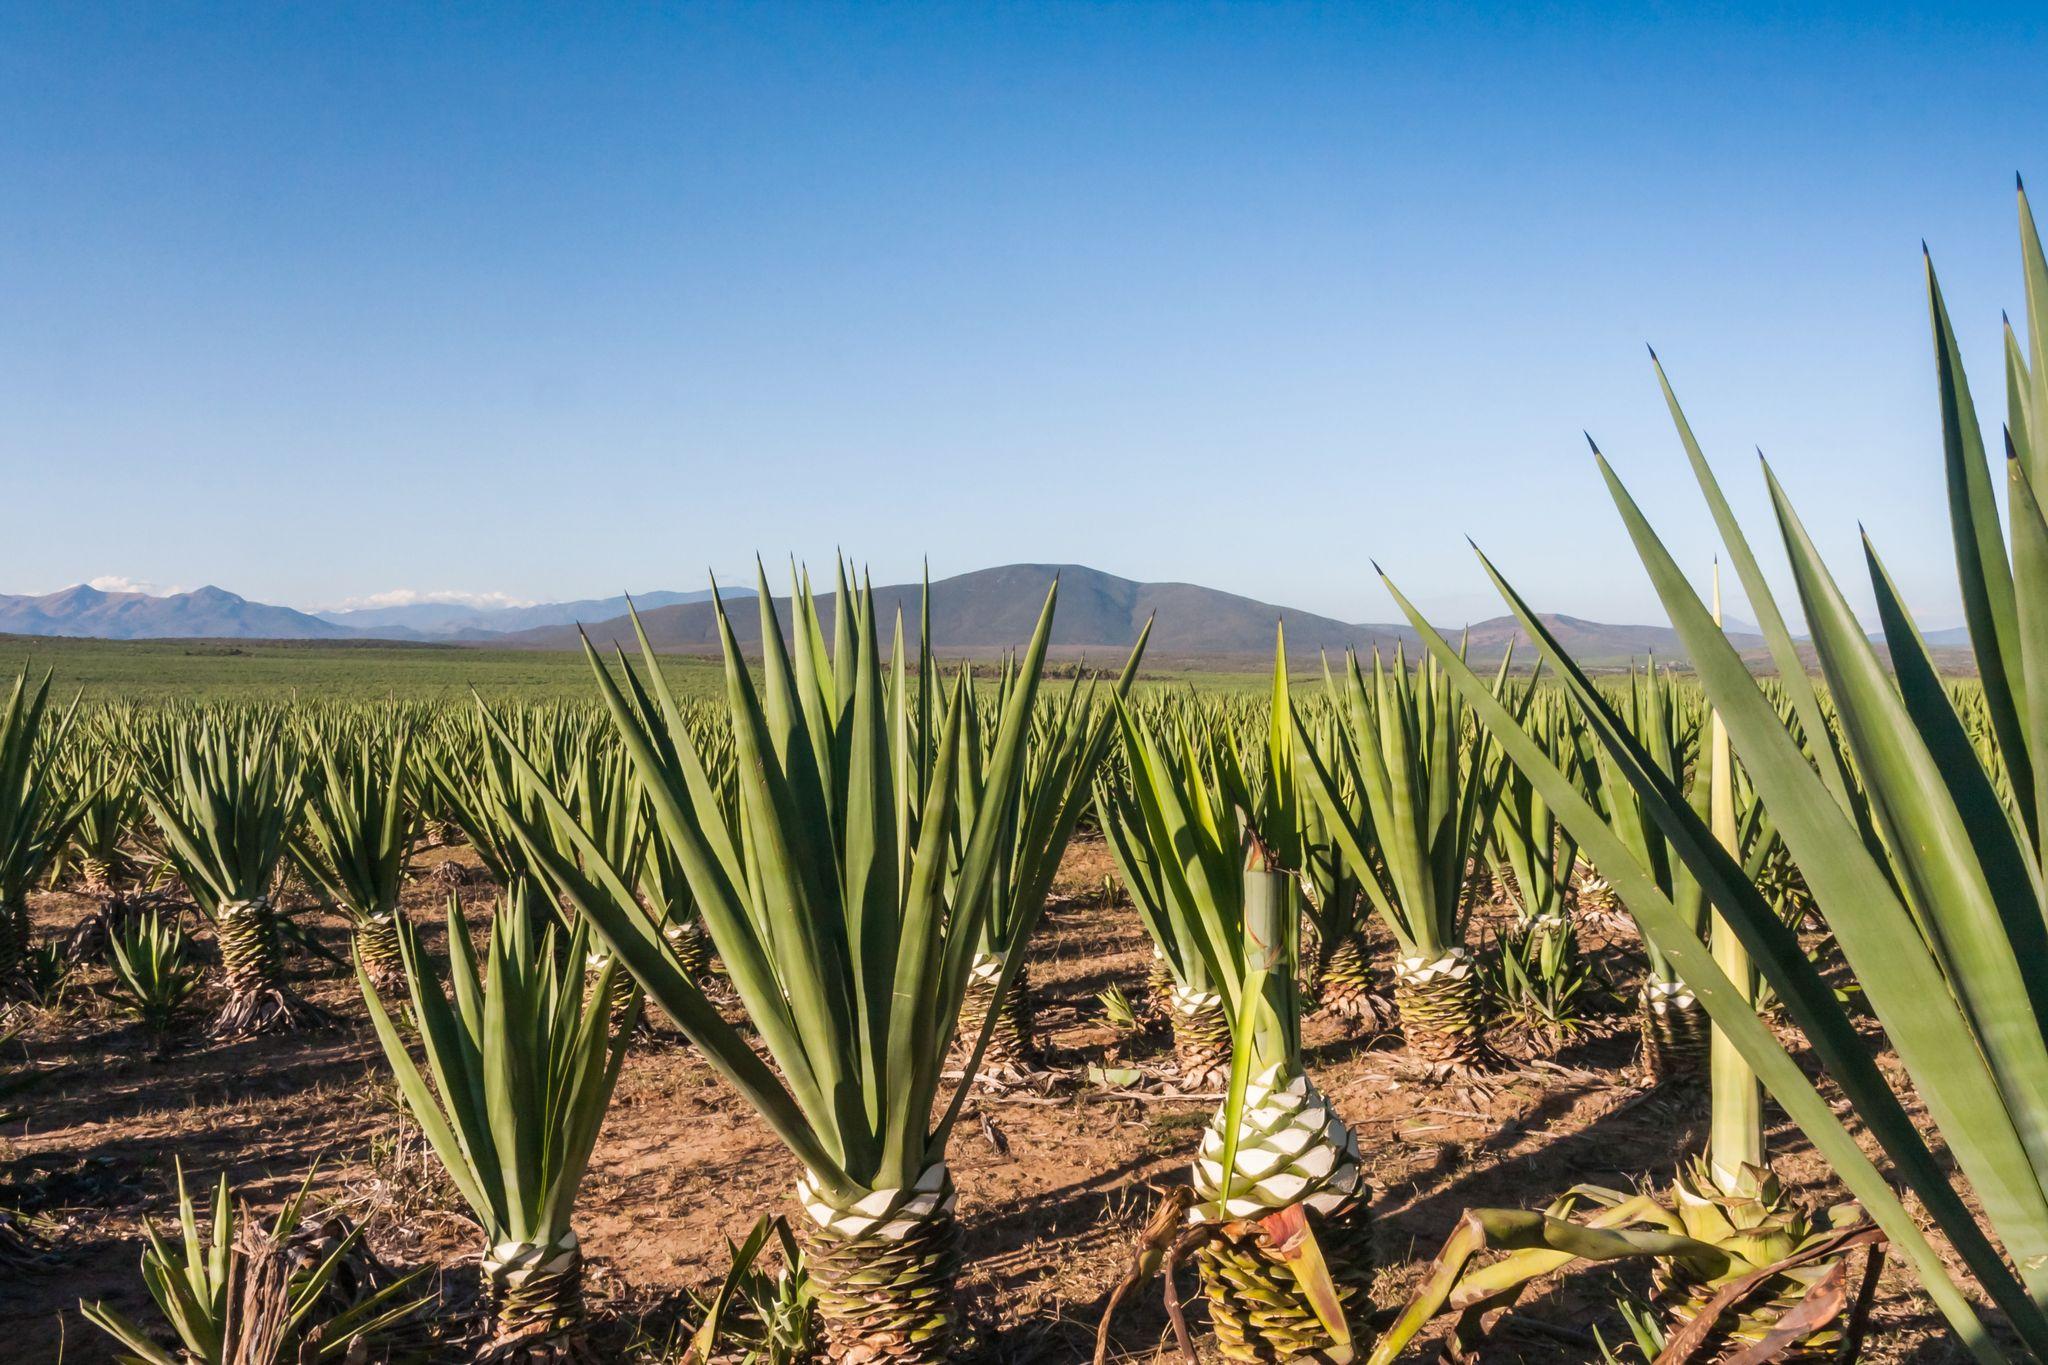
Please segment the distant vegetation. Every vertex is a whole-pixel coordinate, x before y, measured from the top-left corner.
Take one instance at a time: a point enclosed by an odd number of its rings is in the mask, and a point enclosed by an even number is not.
[[[124,641],[0,635],[0,675],[12,676],[25,665],[54,671],[53,692],[66,697],[83,687],[91,701],[251,700],[299,695],[335,700],[396,699],[430,701],[461,698],[472,688],[489,699],[587,701],[592,678],[582,653],[356,641],[162,640]],[[1258,690],[1267,683],[1270,664],[1230,667],[1211,660],[1146,668],[1139,687],[1192,686],[1204,691]],[[687,699],[720,696],[720,664],[712,658],[679,655],[663,662],[670,684]],[[1071,661],[1048,669],[1048,677],[1072,676]],[[988,663],[976,663],[977,675],[987,674]],[[1116,664],[1105,652],[1103,666]]]
[[[531,700],[587,700],[591,674],[581,654],[330,641],[118,641],[0,636],[0,669],[11,675],[25,665],[54,671],[53,691],[66,697],[82,686],[91,700],[169,701],[178,699],[241,700],[284,697],[295,691],[309,697],[356,700],[386,697],[428,701],[460,698],[473,688],[486,697]],[[718,671],[712,660],[678,659],[667,669],[671,684],[687,695],[710,697],[718,683]]]

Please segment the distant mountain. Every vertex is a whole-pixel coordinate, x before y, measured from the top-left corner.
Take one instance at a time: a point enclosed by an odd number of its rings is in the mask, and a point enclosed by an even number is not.
[[[934,642],[943,653],[983,655],[1027,641],[1053,577],[1059,575],[1060,596],[1052,644],[1062,657],[1087,651],[1101,657],[1130,649],[1148,616],[1157,616],[1149,651],[1153,659],[1192,656],[1252,659],[1271,656],[1276,623],[1284,622],[1291,656],[1405,646],[1412,655],[1420,642],[1406,624],[1353,624],[1191,584],[1137,582],[1079,565],[1027,564],[979,570],[933,583],[931,594]],[[1604,625],[1564,616],[1545,616],[1545,620],[1583,663],[1609,664],[1652,654],[1675,661],[1684,655],[1669,627]],[[710,653],[718,649],[715,614],[708,602],[669,606],[640,613],[651,642],[661,650]],[[906,584],[876,588],[875,601],[885,632],[901,610],[909,639],[915,639],[919,617],[920,585]],[[1471,627],[1471,652],[1475,660],[1496,659],[1520,630],[1505,616]],[[574,628],[550,628],[509,634],[497,643],[540,649],[574,648],[577,637]],[[594,643],[633,646],[630,622],[617,619],[585,623]],[[758,609],[730,612],[735,636],[745,645],[759,642]],[[1730,637],[1744,650],[1762,644],[1754,636]],[[776,611],[787,629],[788,599],[776,598]]]
[[[1582,664],[1609,664],[1630,659],[1684,660],[1688,655],[1676,631],[1667,626],[1603,624],[1557,613],[1538,613],[1538,618],[1571,657]],[[1468,629],[1473,657],[1497,659],[1511,639],[1520,658],[1533,659],[1533,643],[1512,616],[1503,616],[1476,623]],[[1763,651],[1767,644],[1760,634],[1730,628],[1726,633],[1730,642],[1739,652]]]
[[[546,603],[520,607],[485,608],[467,604],[434,602],[316,613],[323,620],[365,634],[421,638],[474,639],[489,635],[614,618],[627,613],[627,597],[620,595],[607,598]],[[709,601],[710,589],[683,592],[655,591],[633,596],[632,601],[641,610]],[[751,589],[730,589],[728,597],[752,597]]]
[[[353,631],[384,632],[403,632],[407,638],[453,635],[471,627],[491,610],[460,603],[429,602],[395,606],[311,613],[320,619]]]
[[[981,570],[934,582],[931,593],[934,640],[943,651],[965,653],[993,652],[1027,642],[1054,575],[1060,575],[1060,604],[1055,618],[1053,646],[1060,652],[1128,650],[1148,616],[1158,613],[1152,648],[1159,653],[1219,655],[1270,653],[1276,621],[1285,621],[1291,648],[1309,652],[1414,638],[1405,627],[1361,627],[1190,584],[1143,584],[1078,565],[1019,564]],[[692,603],[640,612],[650,640],[658,649],[712,653],[719,647],[714,611],[710,603]],[[921,586],[905,584],[875,588],[876,606],[886,632],[900,610],[910,639],[915,640],[919,619]],[[573,648],[577,639],[574,628],[550,628],[506,635],[499,643],[530,648]],[[633,644],[630,622],[618,618],[585,623],[593,642]],[[735,633],[743,644],[759,644],[758,609],[730,612]],[[787,628],[788,598],[775,598],[776,609]],[[831,594],[820,598],[829,610]]]
[[[1052,648],[1058,658],[1088,655],[1106,664],[1129,649],[1148,618],[1157,618],[1149,652],[1152,660],[1201,659],[1251,666],[1270,658],[1276,623],[1284,622],[1291,656],[1305,662],[1322,653],[1419,648],[1416,636],[1405,624],[1353,624],[1193,584],[1137,582],[1080,565],[1016,564],[962,574],[932,584],[934,642],[945,655],[985,657],[1026,643],[1054,576],[1061,584]],[[0,633],[125,639],[172,638],[427,640],[539,649],[573,649],[579,620],[597,644],[635,645],[623,596],[507,609],[425,604],[315,615],[247,600],[216,587],[166,596],[104,592],[82,585],[42,597],[0,595]],[[1665,626],[1603,624],[1561,614],[1542,618],[1576,659],[1590,666],[1607,667],[1650,656],[1678,663],[1686,657],[1674,632]],[[715,654],[718,638],[708,591],[650,593],[635,597],[651,641],[662,651]],[[1496,662],[1512,640],[1522,660],[1534,655],[1512,617],[1498,617],[1468,627],[1469,653],[1475,662]],[[919,621],[920,585],[900,584],[875,589],[883,631],[890,631],[899,610],[912,641]],[[727,591],[734,631],[743,645],[759,645],[759,616],[749,589]],[[1730,641],[1758,662],[1768,662],[1759,636],[1731,631]],[[778,597],[774,604],[787,629],[788,601]]]
[[[316,639],[354,637],[354,631],[289,608],[253,602],[214,586],[162,597],[133,592],[105,592],[83,584],[42,596],[0,595],[0,632],[28,635],[91,637],[113,639],[181,638]]]

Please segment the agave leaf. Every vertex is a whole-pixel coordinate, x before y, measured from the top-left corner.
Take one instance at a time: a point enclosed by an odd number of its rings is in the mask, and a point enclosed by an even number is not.
[[[704,996],[701,988],[684,972],[658,928],[638,911],[632,890],[588,835],[573,827],[569,833],[583,866],[579,867],[543,848],[535,833],[519,826],[519,834],[552,884],[567,898],[654,999],[678,1023],[716,1069],[757,1107],[772,1129],[828,1187],[844,1195],[856,1189],[836,1151],[827,1147],[837,1130],[829,1124],[830,1110],[818,1115],[806,1108],[801,1093],[793,1094]],[[553,792],[542,788],[542,801],[567,813]],[[514,761],[530,769],[530,761],[512,747]]]
[[[1841,758],[1832,747],[1830,730],[1815,689],[1784,618],[1753,551],[1695,437],[1654,349],[1650,356],[1668,408],[1700,488],[1770,650],[1779,677],[1803,729],[1815,749],[1813,757],[1824,786],[1844,811],[1857,813],[1856,795]]]
[[[456,1187],[479,1219],[502,1227],[502,1216],[476,1175],[470,1149],[447,1121],[418,1069],[359,961],[357,965],[358,980],[364,994],[367,1012],[410,1111]]]
[[[1960,589],[1993,729],[2017,790],[2032,790],[2033,780],[2021,710],[2026,689],[2013,578],[2002,537],[1985,447],[1957,343],[1930,257],[1926,259],[1926,277],[1938,375],[1949,500]]]
[[[2019,594],[2017,618],[2020,630],[2022,667],[2029,685],[2025,723],[2030,751],[2035,757],[2033,790],[2034,878],[2040,890],[2043,917],[2048,919],[2048,515],[2044,515],[2035,480],[2028,476],[2008,437],[2008,486],[2015,579],[2025,589]],[[2015,788],[2015,800],[2023,805],[2028,797],[2023,788]]]
[[[789,732],[795,720],[776,699],[778,687],[793,690],[781,658],[780,631],[769,605],[761,629],[776,642],[763,648],[775,658],[764,667],[769,679],[767,711],[748,674],[729,621],[719,607],[718,620],[725,651],[728,701],[733,714],[743,808],[761,878],[762,912],[768,928],[772,963],[796,1026],[795,1042],[817,1079],[818,1088],[838,1114],[834,1125],[842,1132],[860,1132],[858,1075],[845,1044],[852,1034],[853,1008],[848,995],[843,918],[834,879],[819,875],[815,853],[794,839],[795,831],[829,829],[807,741]]]

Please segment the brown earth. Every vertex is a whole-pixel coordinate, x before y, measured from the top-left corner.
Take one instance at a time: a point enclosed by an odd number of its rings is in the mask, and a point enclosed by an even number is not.
[[[87,971],[56,1009],[24,1012],[7,1061],[30,1081],[0,1129],[0,1200],[48,1219],[48,1264],[0,1276],[0,1362],[108,1362],[111,1344],[77,1314],[78,1299],[103,1299],[146,1322],[155,1318],[137,1271],[141,1218],[173,1216],[172,1157],[208,1188],[221,1170],[265,1216],[319,1163],[314,1196],[369,1222],[374,1248],[391,1265],[433,1267],[452,1305],[474,1304],[476,1231],[399,1113],[351,977],[311,954],[298,954],[299,988],[340,1017],[332,1029],[222,1045],[189,1033],[160,1061],[140,1032],[105,1006],[99,969]],[[1637,1087],[1629,1016],[1616,1012],[1546,1059],[1523,1057],[1482,1091],[1425,1088],[1405,1079],[1398,1038],[1351,1038],[1337,1022],[1313,1018],[1306,1029],[1310,1069],[1359,1133],[1373,1186],[1381,1310],[1400,1304],[1465,1207],[1539,1207],[1580,1181],[1621,1188],[1666,1176],[1705,1136],[1701,1101]],[[1212,1100],[1161,1097],[1121,1098],[1063,1083],[1051,1092],[977,1095],[951,1149],[965,1239],[963,1361],[1086,1361],[1104,1302],[1160,1187],[1180,1180]],[[709,1289],[758,1213],[789,1208],[796,1163],[680,1039],[659,1029],[629,1056],[580,1201],[579,1232],[591,1257],[603,1359],[660,1361],[688,1307],[681,1291]],[[1110,864],[1100,840],[1080,839],[1070,851],[1031,962],[1055,1067],[1077,1069],[1115,1047],[1138,1057],[1158,1042],[1120,1040],[1095,997],[1110,984],[1141,1001],[1149,947],[1133,912],[1101,895]],[[1642,1273],[1590,1270],[1540,1283],[1482,1346],[1481,1361],[1580,1362],[1599,1359],[1594,1332],[1615,1345],[1627,1339],[1614,1299],[1646,1288]],[[1895,1260],[1884,1275],[1866,1360],[1932,1362],[1966,1359]],[[1797,1132],[1778,1120],[1771,1137],[1785,1181],[1816,1206],[1846,1197]],[[1117,1319],[1118,1359],[1144,1360],[1169,1339],[1157,1284],[1136,1294]],[[407,906],[416,923],[438,923],[445,888],[431,868],[466,852],[427,853]],[[1639,969],[1631,938],[1588,934],[1589,949],[1627,996]],[[31,902],[39,931],[62,930],[92,909],[87,897],[51,892]],[[340,921],[308,904],[299,917],[330,950],[346,944]],[[478,876],[461,893],[480,914],[490,895]]]

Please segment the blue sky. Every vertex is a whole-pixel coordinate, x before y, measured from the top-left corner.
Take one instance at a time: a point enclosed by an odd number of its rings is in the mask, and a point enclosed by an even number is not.
[[[1497,614],[1463,541],[1477,538],[1540,606],[1603,619],[1650,619],[1656,607],[1584,452],[1589,428],[1681,552],[1704,564],[1712,549],[1642,348],[1654,342],[1758,535],[1767,531],[1751,450],[1761,444],[1845,575],[1860,518],[1931,625],[1955,620],[1918,242],[1933,247],[1989,418],[2001,413],[1997,317],[2020,302],[2011,176],[2048,177],[2048,17],[2002,8],[1563,6],[232,6],[43,4],[0,8],[0,447],[7,472],[0,591],[43,591],[102,575],[316,606],[403,589],[556,598],[678,586],[844,545],[883,581],[1020,560],[1084,562],[1139,579],[1189,579],[1352,619],[1386,619],[1374,558],[1443,621]]]

